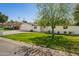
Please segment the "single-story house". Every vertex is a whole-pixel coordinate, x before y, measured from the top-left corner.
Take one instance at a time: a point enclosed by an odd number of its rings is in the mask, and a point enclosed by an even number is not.
[[[20,30],[23,31],[36,31],[40,32],[40,27],[34,24],[30,23],[22,23],[20,27]]]
[[[52,30],[50,26],[42,27],[41,29],[41,27],[34,24],[28,23],[23,23],[22,25],[21,23],[20,30],[23,31],[31,31],[44,32],[52,32]],[[59,33],[64,34],[62,33],[67,34],[79,34],[79,26],[68,26],[65,28],[62,26],[56,26],[54,30],[54,33]]]
[[[21,27],[19,26],[23,23],[17,22],[7,22],[3,23],[3,26],[7,27],[5,26],[11,27],[15,27],[13,28],[17,30]]]

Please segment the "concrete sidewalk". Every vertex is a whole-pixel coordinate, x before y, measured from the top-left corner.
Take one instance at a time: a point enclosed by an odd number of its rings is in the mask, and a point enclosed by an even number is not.
[[[11,30],[9,31],[0,31],[0,35],[6,35],[13,34],[22,33],[24,33],[18,30]]]

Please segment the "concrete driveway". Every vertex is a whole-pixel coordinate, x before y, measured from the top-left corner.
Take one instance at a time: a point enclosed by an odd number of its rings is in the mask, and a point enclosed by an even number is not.
[[[21,45],[22,44],[16,41],[11,40],[4,38],[0,37],[0,56],[15,56],[14,51],[15,53],[19,46],[20,48]],[[8,31],[0,31],[0,35],[7,35],[11,34],[22,33],[21,31],[17,30],[12,30]],[[17,55],[17,54],[16,53],[16,55]],[[21,54],[21,56],[22,56],[22,55]]]
[[[0,56],[20,56],[20,55],[17,55],[17,54],[16,55],[14,54],[17,51],[18,47],[21,47],[23,44],[20,43],[16,41],[11,40],[3,38],[0,37]],[[21,56],[22,56],[22,55]]]

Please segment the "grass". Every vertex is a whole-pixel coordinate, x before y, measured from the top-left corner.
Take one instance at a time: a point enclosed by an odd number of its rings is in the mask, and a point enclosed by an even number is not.
[[[54,39],[51,38],[51,36],[53,35],[44,33],[30,32],[26,32],[24,33],[14,34],[2,36],[3,37],[8,38],[14,40],[20,41],[28,43],[32,43],[43,47],[47,47],[50,48],[64,51],[71,52],[78,54],[79,54],[79,36],[72,36],[62,35],[58,35],[56,34]]]

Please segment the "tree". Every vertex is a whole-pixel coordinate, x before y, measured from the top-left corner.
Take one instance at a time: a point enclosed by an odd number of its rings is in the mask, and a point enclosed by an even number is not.
[[[56,4],[58,3],[54,4],[49,3],[47,4],[37,4],[38,14],[38,19],[39,19],[37,23],[38,23],[39,26],[39,22],[42,26],[50,25],[52,29],[53,37],[54,35],[54,29],[56,25],[63,24],[67,22],[67,20],[68,22],[70,18],[69,17],[70,8],[70,4],[62,4],[64,3]],[[43,23],[45,24],[41,24],[41,22]]]
[[[79,4],[77,4],[74,9],[74,14],[73,12],[74,19],[76,22],[75,26],[76,25],[79,25]]]
[[[48,21],[44,19],[42,20],[41,18],[39,21],[39,19],[34,22],[34,23],[39,25],[40,27],[41,33],[43,31],[43,27],[48,26],[49,26]]]
[[[8,16],[5,15],[0,12],[0,22],[2,23],[7,21],[8,20]]]
[[[3,23],[7,21],[8,20],[8,16],[5,15],[0,12],[0,23]]]

